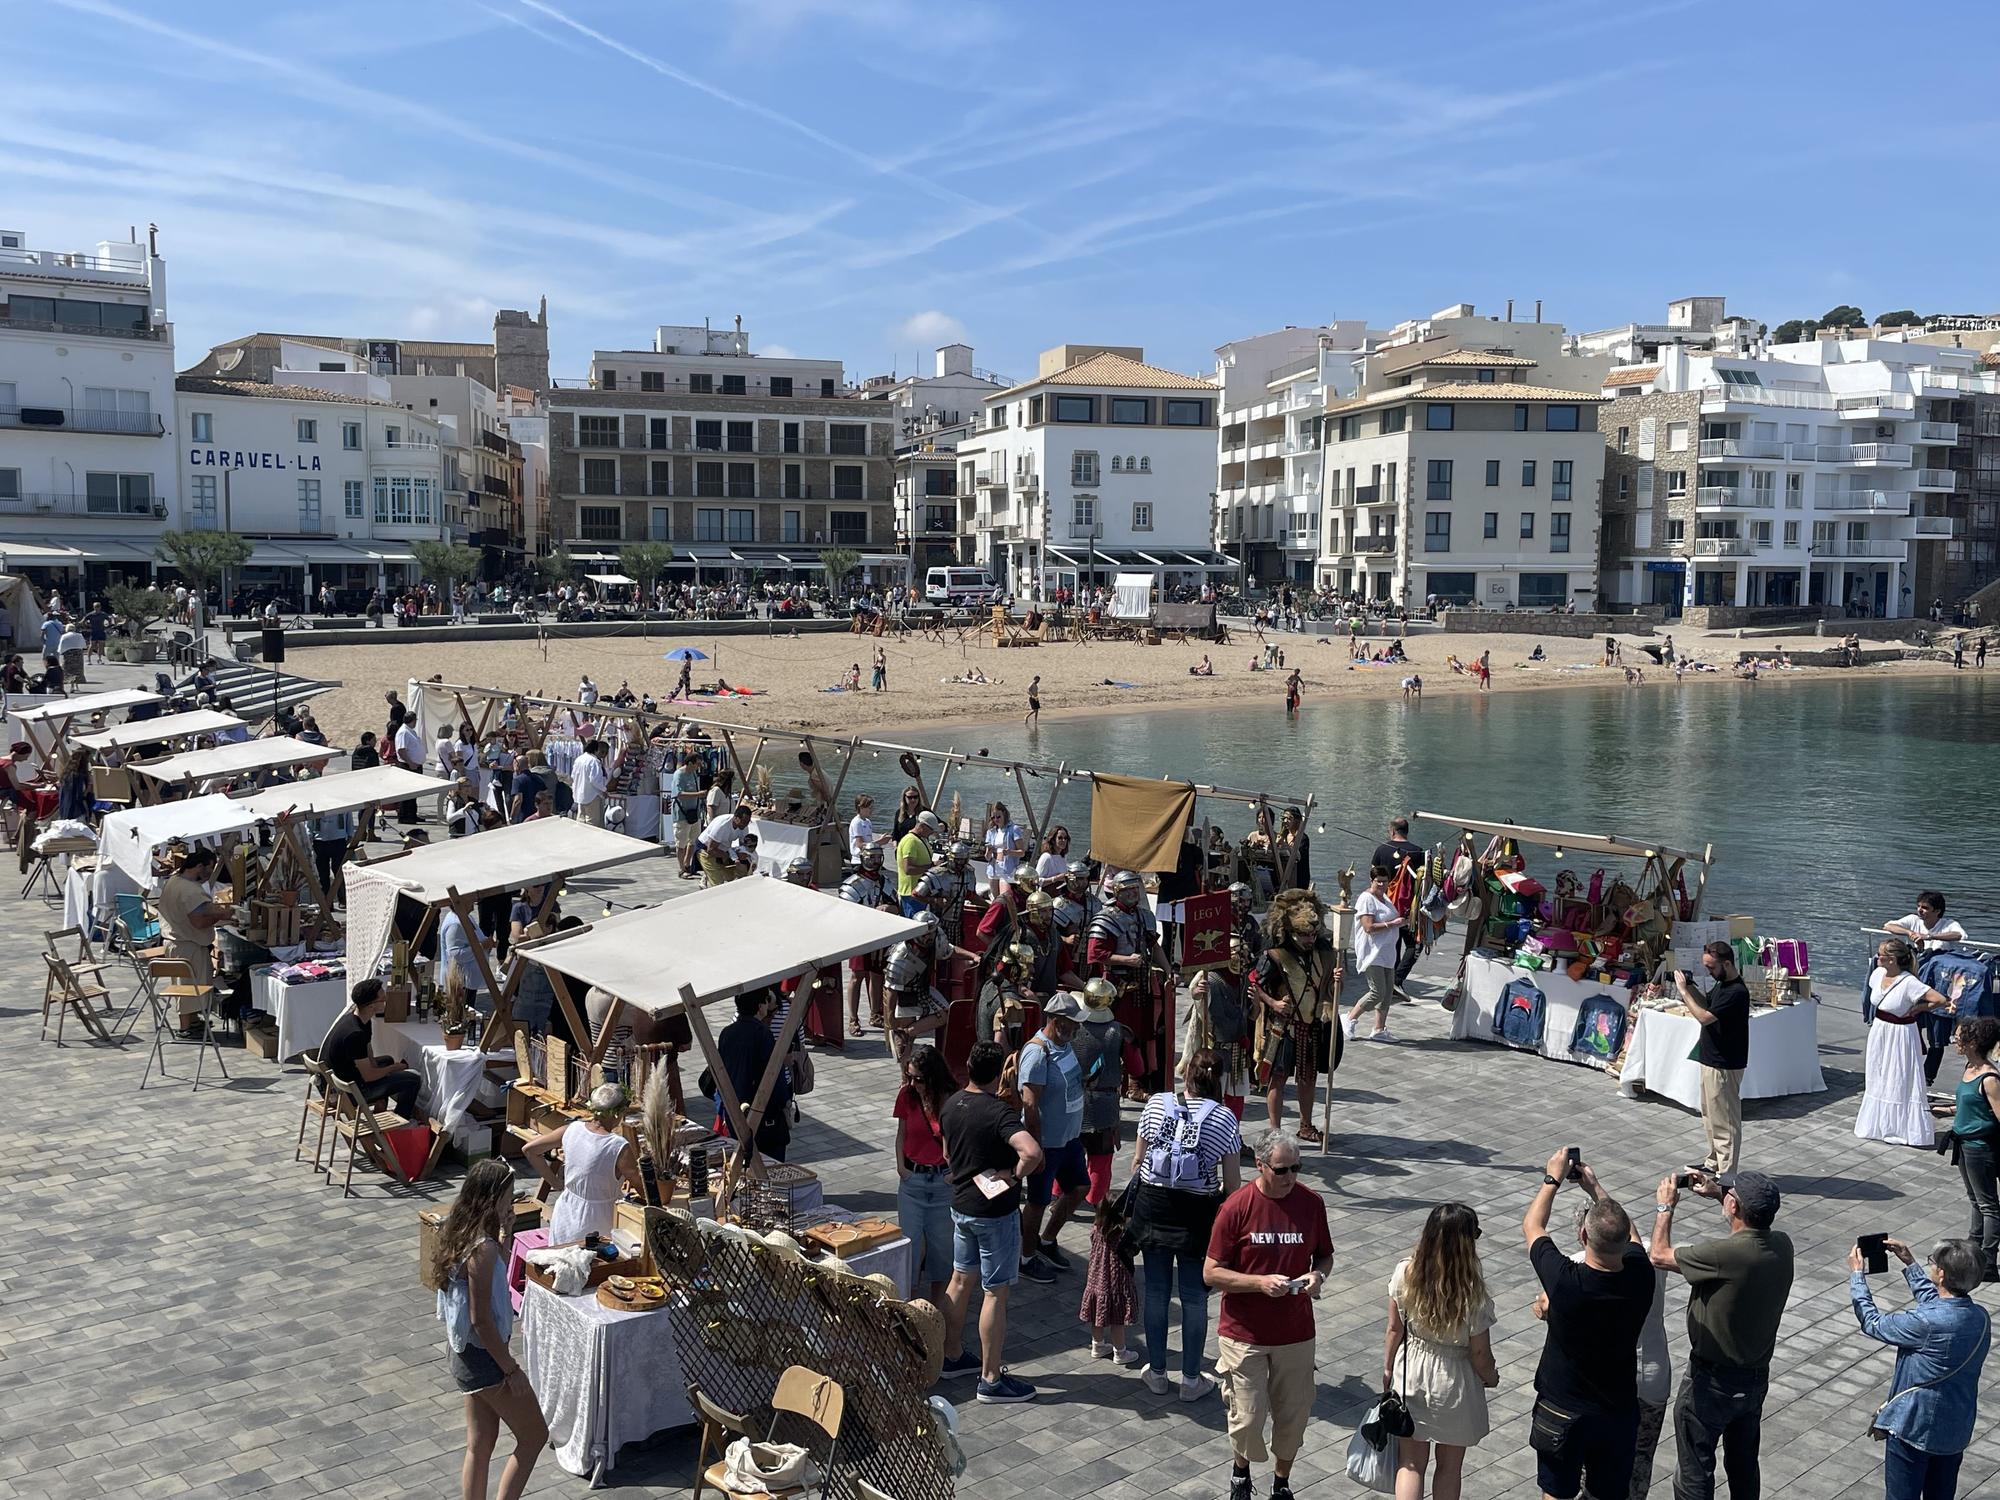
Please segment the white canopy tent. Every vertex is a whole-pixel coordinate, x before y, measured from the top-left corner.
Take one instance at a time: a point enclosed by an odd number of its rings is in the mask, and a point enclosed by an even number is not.
[[[99,851],[144,890],[152,880],[152,857],[158,847],[177,840],[189,842],[211,841],[252,828],[256,820],[237,800],[218,793],[157,805],[134,807],[105,816],[99,833]]]
[[[72,737],[71,744],[94,752],[140,747],[248,726],[236,716],[209,709],[198,709],[139,721],[132,721]]]
[[[579,1023],[568,982],[601,989],[617,998],[588,1057],[592,1068],[600,1061],[623,1004],[655,1014],[685,1014],[702,1049],[739,1142],[754,1143],[757,1128],[806,1008],[803,994],[796,997],[756,1093],[748,1103],[738,1098],[702,1009],[709,1004],[905,940],[921,930],[920,923],[771,878],[748,878],[520,945],[517,952],[550,972],[551,984],[575,1027]]]
[[[382,765],[289,783],[229,799],[258,819],[267,820],[288,814],[301,818],[335,815],[365,807],[443,793],[449,789],[447,781],[399,767]]]
[[[1112,618],[1123,620],[1146,620],[1152,616],[1151,598],[1155,575],[1148,573],[1120,573],[1115,576],[1115,595],[1111,610]]]
[[[584,575],[588,580],[603,585],[632,585],[637,581],[632,578],[619,572],[592,573]]]
[[[162,784],[193,783],[217,777],[241,775],[296,765],[323,766],[346,752],[292,737],[274,736],[235,742],[131,767],[134,773]]]
[[[75,719],[101,712],[107,713],[162,701],[159,693],[141,689],[119,689],[101,693],[61,699],[22,710],[11,715],[43,761],[55,759],[64,741],[67,725]]]
[[[441,908],[451,908],[470,929],[477,925],[472,906],[483,895],[544,885],[544,914],[567,877],[654,855],[655,845],[577,821],[550,819],[504,827],[347,866],[347,963],[351,976],[374,974],[390,942],[398,897],[407,897],[428,908],[412,946],[420,945]],[[484,949],[475,945],[474,955],[488,992],[498,997],[488,1028],[489,1038],[508,1020],[513,986],[522,971],[517,965],[504,986],[494,974]]]

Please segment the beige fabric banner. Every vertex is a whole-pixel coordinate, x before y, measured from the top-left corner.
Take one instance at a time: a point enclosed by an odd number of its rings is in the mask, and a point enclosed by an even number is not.
[[[1171,872],[1178,867],[1180,847],[1192,820],[1197,795],[1192,784],[1096,773],[1093,777],[1090,856],[1118,868],[1149,872]]]

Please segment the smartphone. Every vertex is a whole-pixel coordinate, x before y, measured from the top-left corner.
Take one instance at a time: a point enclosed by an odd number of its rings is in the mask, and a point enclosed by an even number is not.
[[[1692,986],[1695,982],[1695,977],[1694,972],[1690,969],[1681,969],[1680,974],[1682,979]]]
[[[1292,1295],[1306,1293],[1310,1285],[1310,1276],[1290,1278],[1290,1290]]]
[[[1571,1146],[1567,1152],[1567,1164],[1565,1174],[1566,1180],[1575,1181],[1579,1179],[1580,1174],[1579,1169],[1582,1161],[1580,1147]]]
[[[1691,1189],[1696,1179],[1697,1174],[1691,1170],[1684,1170],[1674,1174],[1674,1184],[1676,1189],[1683,1190]]]
[[[1864,1258],[1865,1270],[1871,1274],[1885,1273],[1888,1269],[1888,1254],[1885,1243],[1889,1237],[1885,1232],[1859,1236],[1856,1243]]]

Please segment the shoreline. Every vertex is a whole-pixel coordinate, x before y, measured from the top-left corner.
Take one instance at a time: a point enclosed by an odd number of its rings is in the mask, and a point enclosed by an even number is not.
[[[1042,720],[1052,726],[1093,716],[1244,709],[1281,713],[1286,670],[1248,672],[1251,644],[1146,646],[1125,642],[1061,643],[1004,653],[987,642],[930,643],[839,634],[705,640],[698,681],[726,680],[749,695],[694,698],[685,711],[702,718],[836,738],[943,734],[1024,721],[1029,680],[1041,678]],[[384,642],[316,649],[300,669],[343,684],[314,703],[315,716],[335,744],[352,745],[363,729],[381,730],[381,693],[436,674],[448,682],[573,700],[586,673],[608,697],[623,683],[654,696],[662,710],[682,709],[690,700],[667,705],[679,665],[663,660],[663,641],[628,637],[468,644],[465,648]],[[1621,666],[1603,667],[1601,640],[1425,634],[1407,637],[1408,665],[1350,667],[1345,639],[1322,645],[1308,635],[1269,638],[1303,676],[1304,704],[1401,697],[1402,678],[1412,671],[1425,678],[1425,698],[1483,697],[1474,678],[1447,671],[1447,653],[1472,661],[1489,649],[1495,664],[1490,694],[1702,690],[1716,682],[1744,682],[1731,671],[1742,642],[1728,635],[1686,637],[1682,650],[1718,669],[1674,681],[1669,670],[1644,662],[1642,682],[1626,684]],[[1954,672],[1947,661],[1899,660],[1850,668],[1806,666],[1764,674],[1757,683],[1923,677]],[[865,685],[878,647],[889,664],[886,693],[829,691],[831,685],[858,671]],[[1216,675],[1191,678],[1187,670],[1207,653]],[[983,685],[951,680],[974,668],[991,676]],[[1772,656],[1799,645],[1775,640],[1757,643]],[[1539,638],[1548,660],[1529,666],[1525,658]]]

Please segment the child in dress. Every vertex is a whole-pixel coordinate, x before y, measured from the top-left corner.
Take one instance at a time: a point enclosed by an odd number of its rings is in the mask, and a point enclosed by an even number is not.
[[[1126,1220],[1119,1208],[1118,1195],[1107,1195],[1097,1208],[1093,1224],[1087,1274],[1079,1316],[1092,1330],[1091,1357],[1106,1358],[1123,1367],[1135,1364],[1140,1356],[1125,1346],[1126,1329],[1135,1315],[1136,1297],[1132,1253],[1126,1246]]]

